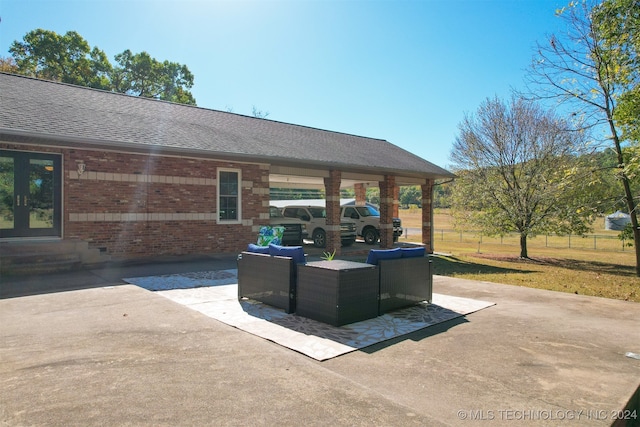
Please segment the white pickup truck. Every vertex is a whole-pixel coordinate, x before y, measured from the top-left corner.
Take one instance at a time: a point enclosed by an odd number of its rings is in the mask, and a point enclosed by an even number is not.
[[[279,208],[270,205],[270,226],[282,226],[285,228],[283,237],[282,244],[286,246],[299,246],[303,244],[303,240],[308,238],[308,233],[306,229],[306,224],[297,220],[284,218]]]
[[[312,206],[295,205],[291,206],[286,206],[281,210],[285,221],[297,220],[301,222],[313,241],[315,247],[326,247],[326,208],[323,206]],[[343,246],[348,246],[353,244],[356,239],[356,225],[355,220],[342,218],[340,226],[341,230],[341,241]]]
[[[363,206],[359,206],[347,204],[342,206],[341,215],[343,219],[347,218],[352,219],[356,222],[357,231],[357,235],[363,238],[366,244],[372,245],[378,242],[380,233],[380,213],[376,208],[369,204]],[[403,231],[400,218],[393,218],[393,235],[394,243],[402,235]]]

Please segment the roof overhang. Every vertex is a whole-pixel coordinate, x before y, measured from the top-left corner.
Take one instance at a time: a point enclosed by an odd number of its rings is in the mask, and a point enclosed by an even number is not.
[[[448,178],[454,178],[453,174],[445,176],[416,173],[407,173],[407,171],[385,170],[374,168],[355,167],[347,164],[329,164],[321,162],[294,160],[277,157],[259,157],[238,153],[224,153],[175,147],[133,143],[118,141],[110,141],[64,135],[55,135],[2,128],[0,132],[0,139],[9,142],[44,145],[83,149],[96,149],[108,151],[122,151],[140,154],[149,154],[227,160],[268,165],[270,187],[277,188],[312,189],[324,189],[324,178],[328,178],[331,170],[341,170],[341,188],[353,188],[355,184],[361,184],[366,187],[378,187],[380,182],[385,180],[385,176],[394,176],[396,185],[403,186],[424,184],[427,179]]]
[[[329,170],[303,168],[286,166],[270,165],[269,181],[270,187],[275,188],[310,189],[324,189],[324,178],[329,177]],[[385,175],[381,174],[375,174],[364,172],[355,172],[343,171],[341,175],[341,188],[352,188],[357,184],[362,184],[365,188],[372,187],[379,187],[379,183],[385,180]],[[420,185],[426,183],[426,177],[418,177],[404,176],[391,173],[386,175],[394,175],[397,186]]]

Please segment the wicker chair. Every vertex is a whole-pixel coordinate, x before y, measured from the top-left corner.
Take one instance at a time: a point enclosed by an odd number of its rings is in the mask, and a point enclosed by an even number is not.
[[[371,251],[369,262],[378,264],[379,276],[379,311],[380,315],[393,310],[413,305],[423,301],[432,302],[433,273],[430,259],[424,256],[424,251],[418,251],[414,249],[398,248],[393,250]],[[379,257],[372,257],[376,252]]]
[[[287,313],[293,313],[296,309],[296,283],[298,256],[293,255],[296,248],[287,248],[271,245],[272,252],[281,255],[274,255],[244,251],[238,256],[238,299],[245,297],[282,309]],[[302,253],[302,260],[304,263],[304,253]]]

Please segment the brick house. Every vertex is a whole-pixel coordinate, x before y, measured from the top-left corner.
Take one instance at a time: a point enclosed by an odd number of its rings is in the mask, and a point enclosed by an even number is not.
[[[392,245],[391,219],[398,206],[398,185],[421,185],[423,194],[423,242],[432,250],[430,201],[434,179],[452,177],[451,173],[384,140],[357,136],[224,112],[113,93],[19,76],[0,73],[0,244],[27,241],[79,241],[114,258],[133,258],[162,255],[237,252],[254,240],[259,226],[269,223],[269,187],[322,188],[326,191],[329,228],[328,248],[340,251],[339,220],[339,188],[352,187],[361,201],[367,186],[379,186],[381,198],[381,247]]]

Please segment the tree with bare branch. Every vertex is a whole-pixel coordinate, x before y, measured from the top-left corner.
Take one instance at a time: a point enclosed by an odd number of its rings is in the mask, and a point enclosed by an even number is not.
[[[580,161],[587,146],[584,132],[575,132],[568,130],[567,123],[550,111],[544,110],[534,102],[513,97],[508,104],[497,98],[484,101],[474,115],[466,115],[459,127],[459,133],[453,145],[451,158],[455,164],[454,172],[458,175],[452,195],[452,211],[457,223],[476,227],[486,235],[502,235],[516,231],[520,237],[520,258],[528,258],[527,239],[537,234],[550,232],[582,234],[588,230],[595,212],[584,208],[584,199],[587,193],[582,186],[584,180],[566,179],[575,171],[580,169]]]
[[[583,126],[603,131],[605,144],[615,150],[617,164],[613,166],[617,171],[617,176],[621,185],[626,206],[631,217],[636,255],[636,272],[640,277],[640,230],[638,226],[637,206],[632,189],[632,184],[624,148],[625,142],[618,118],[619,101],[633,89],[634,81],[628,77],[638,75],[637,62],[635,70],[633,63],[622,64],[625,58],[617,45],[606,34],[611,28],[605,22],[624,22],[629,14],[637,13],[638,0],[621,0],[630,7],[613,8],[614,12],[607,12],[607,7],[618,0],[593,1],[585,0],[572,2],[557,13],[566,24],[566,33],[562,35],[551,35],[545,43],[539,43],[528,77],[530,92],[538,99],[556,100],[576,117],[580,118]],[[633,37],[638,38],[637,32]]]

